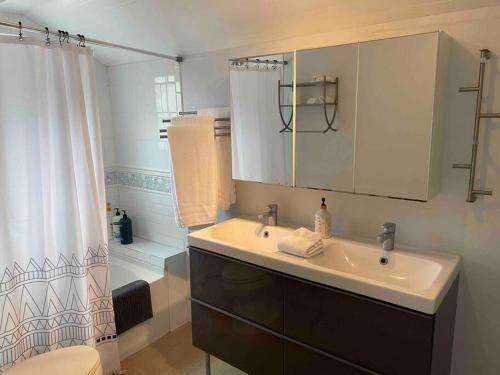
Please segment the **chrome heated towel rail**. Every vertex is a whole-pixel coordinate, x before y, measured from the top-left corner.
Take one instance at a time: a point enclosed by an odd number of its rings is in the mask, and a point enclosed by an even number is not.
[[[481,112],[483,95],[484,81],[485,63],[490,57],[490,52],[487,48],[480,51],[480,62],[478,84],[477,86],[460,87],[459,92],[475,92],[477,96],[476,99],[476,105],[474,127],[473,133],[472,152],[470,164],[453,164],[453,168],[464,169],[469,169],[469,182],[466,202],[475,202],[477,195],[486,195],[491,196],[493,192],[490,190],[478,190],[474,188],[479,138],[480,123],[481,119],[488,118],[500,118],[500,113],[487,113]]]

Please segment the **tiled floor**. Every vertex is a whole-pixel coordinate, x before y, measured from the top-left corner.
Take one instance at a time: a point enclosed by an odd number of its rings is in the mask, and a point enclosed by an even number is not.
[[[126,359],[122,363],[122,370],[126,370],[125,375],[174,375],[178,374],[189,375],[205,375],[205,353],[191,345],[191,325],[188,324],[163,337],[157,341]],[[244,373],[211,356],[211,373],[214,375],[243,375]]]

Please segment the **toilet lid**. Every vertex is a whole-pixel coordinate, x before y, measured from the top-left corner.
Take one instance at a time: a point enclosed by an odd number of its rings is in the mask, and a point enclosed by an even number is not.
[[[66,375],[70,374],[75,375],[98,375],[102,373],[99,354],[96,349],[86,346],[73,346],[52,351],[33,357],[11,368],[5,375]]]

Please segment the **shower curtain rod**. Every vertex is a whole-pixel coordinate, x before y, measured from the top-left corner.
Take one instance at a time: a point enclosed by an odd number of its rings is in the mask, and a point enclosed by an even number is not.
[[[164,58],[178,62],[182,62],[182,57],[177,56],[172,56],[150,51],[135,48],[112,43],[90,38],[85,38],[85,42],[91,44],[106,47],[121,49],[144,54],[161,58]],[[0,20],[0,26],[2,26],[23,31],[25,30],[46,35],[47,31],[46,30],[31,26],[26,26],[22,23],[21,29],[19,25],[20,24],[3,21]],[[77,41],[81,40],[79,36],[71,34],[67,34],[67,37]],[[52,31],[49,30],[49,34],[58,38],[60,36],[58,32]]]

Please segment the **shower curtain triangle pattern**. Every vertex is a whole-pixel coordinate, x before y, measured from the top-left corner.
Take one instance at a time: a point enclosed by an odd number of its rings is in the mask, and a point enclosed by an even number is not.
[[[25,344],[30,341],[37,344],[32,348],[41,353],[59,347],[75,345],[93,345],[94,337],[96,343],[116,340],[116,333],[114,327],[113,307],[108,291],[94,281],[103,273],[107,274],[107,252],[102,247],[96,255],[90,248],[82,263],[73,257],[71,263],[61,254],[55,267],[49,260],[46,267],[39,266],[34,259],[30,259],[28,266],[24,270],[16,262],[12,269],[6,268],[0,285],[0,304],[3,308],[0,323],[0,356],[11,358],[16,362],[27,359],[32,355],[32,350],[25,352]],[[83,290],[83,295],[77,285],[78,279],[88,278],[88,290]],[[59,284],[66,284],[67,288],[60,292]],[[20,296],[19,301],[14,300],[16,295]]]
[[[0,172],[0,195],[2,199],[0,206],[0,374],[5,372],[12,366],[35,355],[67,346],[86,345],[94,347],[99,351],[105,374],[115,373],[120,369],[109,275],[105,207],[104,176],[92,50],[71,45],[46,45],[44,41],[26,37],[22,41],[0,36]]]

